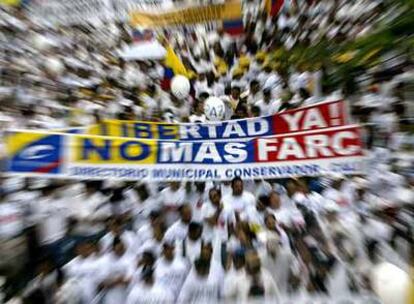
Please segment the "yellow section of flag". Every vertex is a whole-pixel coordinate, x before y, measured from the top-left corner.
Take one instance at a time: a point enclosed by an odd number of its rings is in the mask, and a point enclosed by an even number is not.
[[[189,73],[180,59],[176,54],[173,49],[169,44],[166,48],[167,53],[166,54],[165,61],[165,65],[172,69],[174,73],[174,75],[182,75],[188,78],[190,78],[190,73]]]
[[[22,0],[0,0],[0,5],[12,6],[16,6],[20,5],[21,1]]]

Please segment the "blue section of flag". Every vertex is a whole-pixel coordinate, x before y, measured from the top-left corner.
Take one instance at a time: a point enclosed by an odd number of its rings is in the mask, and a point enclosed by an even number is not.
[[[223,27],[224,31],[231,35],[239,35],[243,33],[244,27],[242,19],[236,19],[232,20],[224,20],[223,23]]]
[[[134,42],[147,41],[154,39],[152,31],[145,29],[147,30],[143,30],[135,29],[132,32],[132,37]]]

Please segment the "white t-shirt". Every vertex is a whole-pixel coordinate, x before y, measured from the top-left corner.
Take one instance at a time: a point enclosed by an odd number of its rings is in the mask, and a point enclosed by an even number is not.
[[[176,191],[172,191],[170,187],[167,187],[160,192],[159,197],[160,203],[163,207],[167,208],[167,212],[166,219],[167,225],[171,225],[172,223],[178,219],[178,214],[177,209],[182,205],[185,203],[185,199],[186,195],[185,190],[184,188],[180,188]]]
[[[245,191],[240,195],[235,197],[232,193],[223,197],[223,200],[224,208],[233,210],[236,212],[242,213],[244,211],[250,206],[254,206],[255,204],[255,198],[253,194],[249,192]]]
[[[40,231],[40,242],[43,244],[49,244],[53,242],[57,241],[64,237],[67,229],[67,222],[69,218],[72,214],[73,210],[68,200],[51,198],[52,197],[44,197],[34,202],[33,207],[33,215],[32,219],[35,223],[39,225]]]
[[[172,262],[168,262],[165,258],[160,258],[157,262],[155,268],[155,279],[158,284],[163,288],[172,292],[175,300],[178,296],[189,270],[187,265],[184,260],[180,256],[176,256]]]
[[[219,294],[220,290],[219,281],[214,275],[209,275],[205,277],[199,277],[195,271],[191,271],[184,283],[184,284],[179,295],[177,303],[184,304],[212,303],[217,303],[219,299]]]
[[[133,255],[125,254],[120,257],[111,252],[106,255],[102,258],[102,265],[101,265],[103,273],[102,278],[104,280],[111,280],[120,277],[127,279],[132,277],[134,272],[136,268],[136,260]],[[104,295],[102,303],[104,304],[125,303],[127,295],[128,285],[117,285],[107,289]]]
[[[267,103],[262,99],[255,103],[255,107],[256,106],[260,108],[260,115],[263,116],[268,116],[277,113],[281,105],[281,101],[278,99],[271,101],[268,103]]]
[[[165,240],[172,241],[181,241],[185,239],[183,238],[186,238],[188,231],[188,224],[185,223],[180,220],[176,222],[166,231],[164,238]]]
[[[217,235],[223,241],[228,239],[228,223],[235,223],[235,218],[234,213],[232,209],[223,209],[218,217],[217,224],[214,226],[212,226],[206,222],[204,222],[203,233],[203,238],[210,241],[214,239]],[[203,204],[201,212],[202,213],[202,217],[204,221],[208,218],[212,217],[216,212],[217,208],[208,200]]]
[[[129,294],[126,300],[125,304],[170,304],[174,303],[174,295],[170,291],[159,284],[155,284],[150,287],[140,283],[135,285]]]
[[[0,239],[10,239],[15,237],[22,233],[24,228],[24,214],[22,209],[18,203],[14,202],[2,202],[0,205]]]
[[[136,236],[134,232],[126,230],[121,234],[120,238],[123,243],[128,251],[134,251],[135,249],[135,244]],[[104,235],[100,241],[101,252],[103,253],[107,253],[111,251],[114,238],[113,232],[109,231],[108,233]]]
[[[70,278],[74,278],[78,282],[81,287],[81,298],[84,303],[91,303],[97,294],[97,285],[101,282],[103,273],[102,270],[102,259],[94,255],[92,255],[85,258],[78,256],[73,259],[67,264],[63,268],[65,274]]]

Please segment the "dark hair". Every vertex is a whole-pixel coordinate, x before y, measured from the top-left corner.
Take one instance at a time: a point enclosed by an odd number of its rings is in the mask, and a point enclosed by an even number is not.
[[[200,229],[202,229],[203,226],[199,223],[195,222],[190,222],[189,227],[188,225],[188,230],[190,231],[194,231]]]
[[[120,237],[119,236],[115,236],[112,243],[112,247],[113,249],[116,245],[120,244],[124,244],[123,243]]]
[[[269,196],[267,195],[260,195],[258,198],[258,200],[264,204],[265,206],[269,206]]]
[[[243,182],[244,181],[240,178],[242,177],[237,176],[233,178],[231,182],[231,183],[232,188],[237,181]]]

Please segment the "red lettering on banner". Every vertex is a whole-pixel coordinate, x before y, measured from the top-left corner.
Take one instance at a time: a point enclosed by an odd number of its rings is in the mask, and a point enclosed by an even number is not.
[[[277,114],[273,116],[273,134],[279,134],[320,129],[340,126],[346,124],[345,107],[344,101],[333,101],[298,109],[292,110]]]
[[[259,138],[254,141],[255,151],[255,162],[289,161],[309,159],[314,159],[331,158],[349,156],[363,156],[363,151],[360,136],[360,129],[356,126],[350,126],[324,130],[307,132],[303,132],[290,134],[267,138]]]

